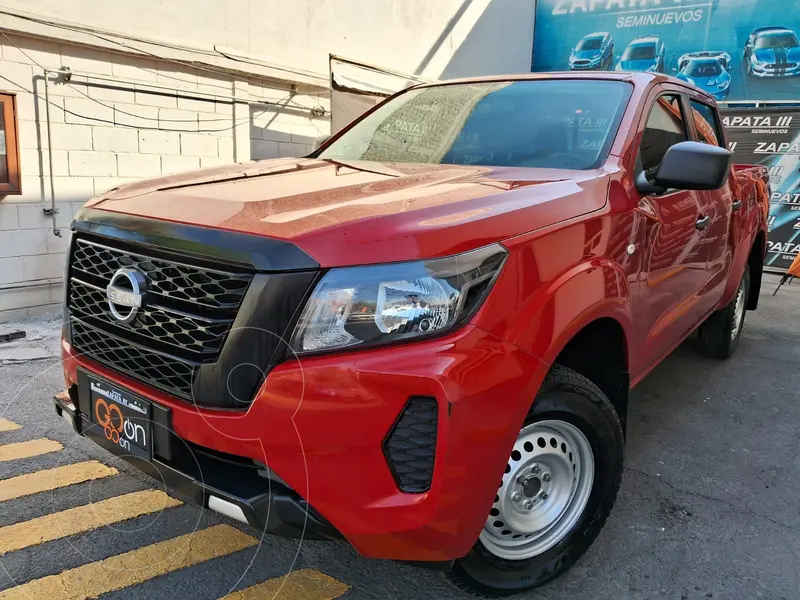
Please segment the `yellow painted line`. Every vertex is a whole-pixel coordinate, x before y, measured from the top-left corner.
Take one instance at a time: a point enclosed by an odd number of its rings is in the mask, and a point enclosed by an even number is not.
[[[114,475],[118,473],[117,469],[106,466],[97,461],[86,461],[46,470],[43,470],[6,479],[0,480],[0,502],[60,488],[71,485]]]
[[[59,442],[43,438],[11,444],[0,445],[0,462],[32,457],[56,451],[60,451],[63,447]]]
[[[0,600],[28,600],[45,598],[49,600],[84,600],[139,584],[156,577],[239,551],[257,544],[258,540],[229,525],[217,525],[208,528],[64,571],[59,574],[45,577],[0,592]]]
[[[162,491],[154,490],[146,490],[107,499],[0,528],[0,556],[7,553],[95,529],[183,504],[178,500],[170,497]]]
[[[332,600],[339,597],[348,590],[349,586],[331,577],[313,569],[302,569],[290,573],[283,577],[274,578],[239,591],[230,593],[219,600]]]
[[[21,426],[13,422],[3,418],[0,418],[0,432],[11,431],[21,429]]]

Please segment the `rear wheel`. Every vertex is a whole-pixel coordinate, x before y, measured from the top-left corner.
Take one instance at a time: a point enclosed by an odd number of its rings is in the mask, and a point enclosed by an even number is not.
[[[750,278],[749,265],[747,265],[735,296],[728,305],[712,314],[698,329],[702,352],[709,357],[718,358],[728,358],[733,355],[738,345],[743,328],[750,285]]]
[[[507,595],[538,586],[558,576],[574,564],[587,550],[604,524],[614,503],[621,480],[624,444],[620,422],[612,404],[598,388],[583,376],[569,369],[554,365],[547,377],[517,438],[486,522],[477,542],[468,555],[455,563],[451,577],[464,589],[490,595]]]

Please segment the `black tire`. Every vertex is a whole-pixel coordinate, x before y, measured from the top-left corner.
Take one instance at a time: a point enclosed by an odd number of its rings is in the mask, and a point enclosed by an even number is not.
[[[701,351],[705,355],[712,358],[728,358],[732,356],[738,345],[743,329],[750,286],[749,264],[746,268],[736,294],[730,303],[723,308],[718,310],[708,317],[698,328]],[[736,308],[740,290],[742,294],[741,300],[743,306],[737,322]],[[733,333],[735,324],[737,328],[734,336]]]
[[[450,577],[462,590],[485,597],[510,595],[539,586],[559,576],[571,567],[588,549],[604,525],[613,507],[621,482],[624,460],[624,439],[618,415],[608,398],[588,379],[565,367],[553,365],[536,397],[524,426],[538,421],[557,419],[574,425],[585,435],[591,447],[595,462],[594,478],[588,501],[577,522],[556,545],[539,555],[526,560],[505,560],[494,555],[478,540],[467,556],[455,561]]]

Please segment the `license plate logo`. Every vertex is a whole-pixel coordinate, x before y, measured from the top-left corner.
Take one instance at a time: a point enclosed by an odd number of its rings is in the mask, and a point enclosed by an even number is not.
[[[148,406],[142,402],[135,399],[126,397],[116,390],[92,380],[91,387],[94,408],[93,413],[94,421],[100,426],[106,439],[119,446],[125,451],[140,454],[136,450],[148,451],[150,447],[147,424],[149,415]]]

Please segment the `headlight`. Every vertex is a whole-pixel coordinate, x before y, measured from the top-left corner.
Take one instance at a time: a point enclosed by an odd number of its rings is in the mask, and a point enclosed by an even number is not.
[[[474,251],[441,259],[334,269],[328,272],[317,285],[303,312],[292,336],[291,346],[297,354],[360,346],[366,346],[421,338],[443,333],[464,324],[484,301],[508,254],[500,245],[495,244]]]
[[[726,79],[724,80],[720,80],[718,83],[718,89],[721,90],[727,89],[729,86],[731,81],[730,79]]]

